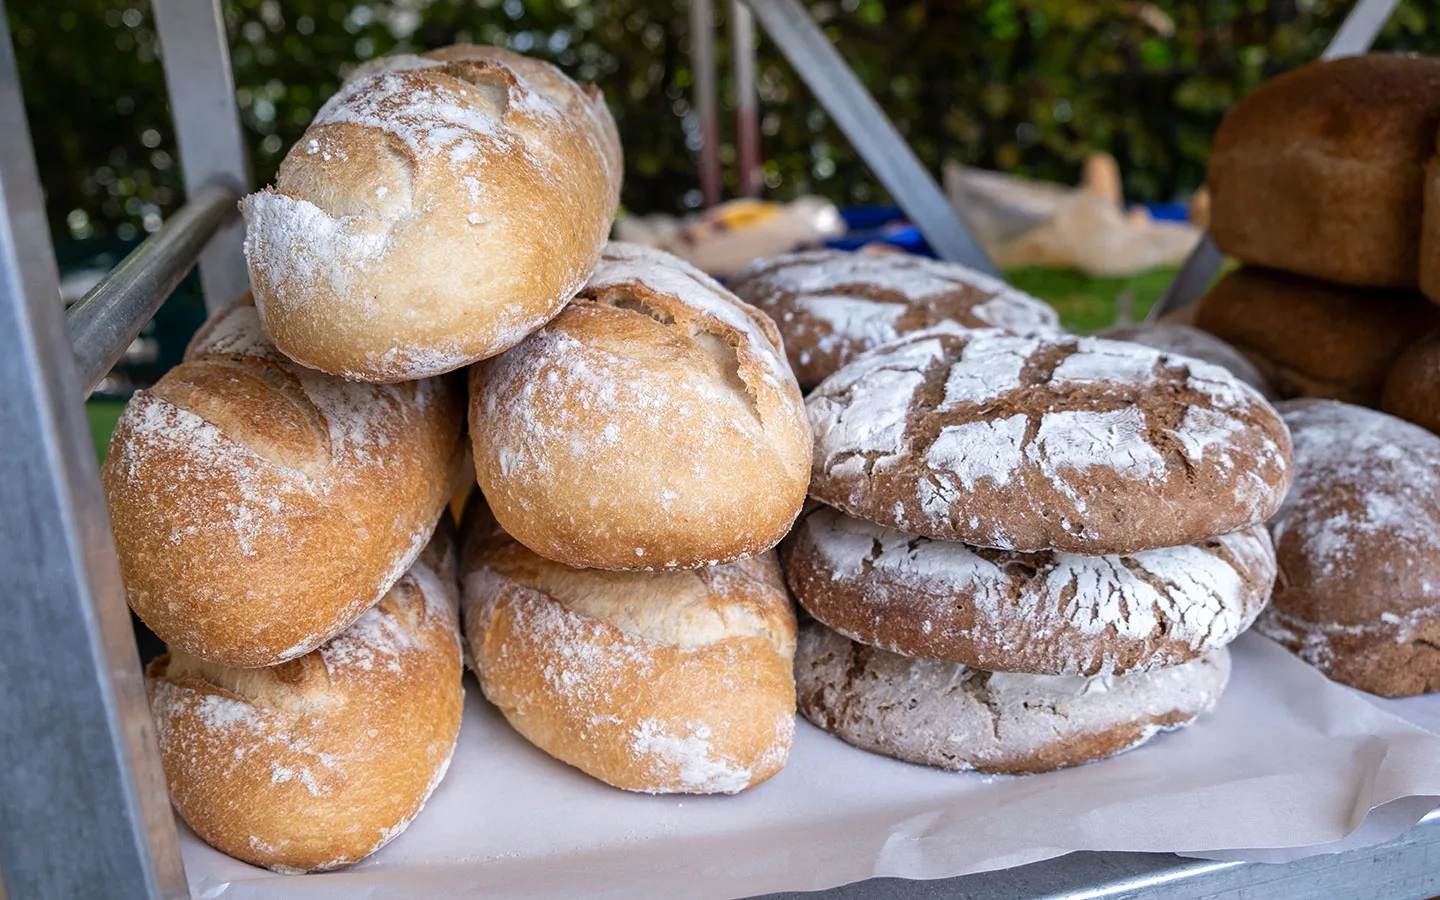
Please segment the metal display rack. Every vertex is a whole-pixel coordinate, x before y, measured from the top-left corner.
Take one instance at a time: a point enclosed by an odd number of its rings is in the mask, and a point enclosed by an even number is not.
[[[0,576],[9,607],[0,624],[0,849],[0,898],[185,897],[188,893],[106,511],[83,410],[83,400],[197,261],[211,311],[242,295],[247,286],[236,203],[249,183],[219,0],[153,0],[187,196],[187,203],[78,303],[64,312],[8,24],[0,15],[0,379]],[[876,879],[828,892],[836,898],[1164,898],[1235,897],[1420,898],[1440,893],[1440,815],[1432,815],[1402,838],[1386,845],[1279,866],[1203,862],[1156,854],[1080,854],[1000,872],[932,882]],[[940,256],[994,271],[934,181],[797,0],[744,1]],[[1397,0],[1362,0],[1340,35],[1363,51]]]

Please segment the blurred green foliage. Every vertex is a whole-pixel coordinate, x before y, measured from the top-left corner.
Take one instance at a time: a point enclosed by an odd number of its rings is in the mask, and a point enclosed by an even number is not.
[[[938,170],[943,158],[1070,182],[1087,152],[1106,149],[1118,158],[1131,200],[1163,200],[1183,196],[1200,183],[1210,136],[1226,108],[1265,77],[1316,57],[1350,4],[1336,0],[1202,0],[1195,2],[1104,0],[821,0],[808,6],[926,163]],[[699,128],[689,103],[687,5],[681,0],[224,0],[237,90],[257,184],[265,182],[347,68],[374,56],[464,41],[501,44],[554,61],[570,73],[605,87],[627,151],[626,207],[639,211],[677,211],[699,204],[694,157]],[[155,227],[181,197],[156,35],[145,0],[13,0],[7,5],[55,237],[132,236]],[[760,40],[758,73],[767,186],[777,199],[815,191],[842,203],[884,203],[883,191],[771,44]],[[1403,3],[1379,42],[1386,49],[1440,50],[1440,0]],[[723,103],[734,108],[724,1],[715,3]]]

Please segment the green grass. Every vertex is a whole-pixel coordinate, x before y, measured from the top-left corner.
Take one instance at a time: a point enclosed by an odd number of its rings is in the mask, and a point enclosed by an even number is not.
[[[105,400],[93,400],[86,403],[86,411],[97,459],[103,462],[111,433],[125,407],[124,402]]]
[[[1004,276],[1015,287],[1046,301],[1057,309],[1066,328],[1078,332],[1089,332],[1117,323],[1116,314],[1121,295],[1128,292],[1131,298],[1130,322],[1141,320],[1179,270],[1173,267],[1161,268],[1126,277],[1102,278],[1092,277],[1075,270],[1024,267],[1005,271]]]

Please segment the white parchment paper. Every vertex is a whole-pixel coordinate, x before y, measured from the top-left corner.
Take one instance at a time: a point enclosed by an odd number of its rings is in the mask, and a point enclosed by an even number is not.
[[[1235,644],[1232,683],[1214,715],[1123,756],[1068,771],[1020,778],[947,773],[885,759],[850,747],[801,721],[787,769],[755,791],[734,797],[652,797],[613,790],[550,758],[515,735],[470,682],[464,725],[450,773],[406,834],[352,869],[319,875],[279,876],[226,858],[181,828],[185,865],[196,898],[492,898],[611,897],[728,898],[778,891],[826,888],[875,876],[937,878],[1012,866],[1081,850],[1188,852],[1232,858],[1279,859],[1338,850],[1337,840],[1380,843],[1440,803],[1440,736],[1421,730],[1365,696],[1334,684],[1263,637],[1248,634]],[[1440,711],[1423,697],[1414,718]],[[1368,824],[1367,812],[1386,804]]]

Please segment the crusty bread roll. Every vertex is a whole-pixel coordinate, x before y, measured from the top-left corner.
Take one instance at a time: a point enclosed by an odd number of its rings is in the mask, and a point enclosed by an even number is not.
[[[784,767],[793,736],[795,704],[793,671],[797,623],[773,553],[696,571],[645,573],[576,569],[539,557],[494,526],[483,504],[473,504],[463,564],[464,629],[471,662],[486,695],[520,734],[549,754],[615,787],[650,793],[736,793],[763,782]]]
[[[1381,406],[1384,411],[1440,434],[1440,331],[1435,331],[1411,345],[1396,362],[1386,380]]]
[[[274,187],[247,197],[241,205],[248,223],[245,250],[265,329],[283,352],[303,364],[352,379],[393,383],[442,373],[503,351],[555,315],[584,281],[598,258],[618,203],[621,166],[615,127],[597,90],[576,85],[548,64],[493,48],[452,46],[423,57],[399,57],[348,83],[328,101],[282,163]]]
[[[1440,325],[1440,310],[1413,291],[1378,291],[1341,286],[1256,267],[1242,267],[1224,276],[1199,303],[1196,325],[1241,350],[1272,383],[1281,397],[1308,396],[1335,399],[1368,406],[1378,405],[1388,373],[1405,347],[1431,328]]]
[[[385,594],[425,546],[449,498],[453,476],[463,459],[462,404],[456,379],[435,379],[393,386],[351,383],[295,365],[265,341],[253,306],[236,305],[221,313],[196,334],[185,361],[131,400],[113,433],[102,475],[128,601],[146,624],[173,648],[225,666],[269,666],[303,655],[340,632]]]
[[[610,569],[694,568],[768,550],[786,533],[803,503],[810,472],[810,437],[800,394],[771,321],[688,264],[659,250],[612,242],[588,284],[563,314],[507,353],[471,369],[470,419],[477,479],[500,524],[519,541],[543,556],[571,565]]]
[[[1211,196],[1211,235],[1221,250],[1244,261],[1343,284],[1379,287],[1413,287],[1417,284],[1425,162],[1433,155],[1440,116],[1440,59],[1394,54],[1369,55],[1312,63],[1266,82],[1235,105],[1216,132],[1206,180]]]
[[[202,839],[233,857],[282,872],[335,869],[369,855],[404,831],[446,772],[459,730],[464,697],[457,613],[455,549],[448,528],[439,533],[403,579],[343,633],[303,657],[272,668],[238,669],[207,662],[175,650],[149,664],[147,676],[161,757],[173,802],[183,819]]]

